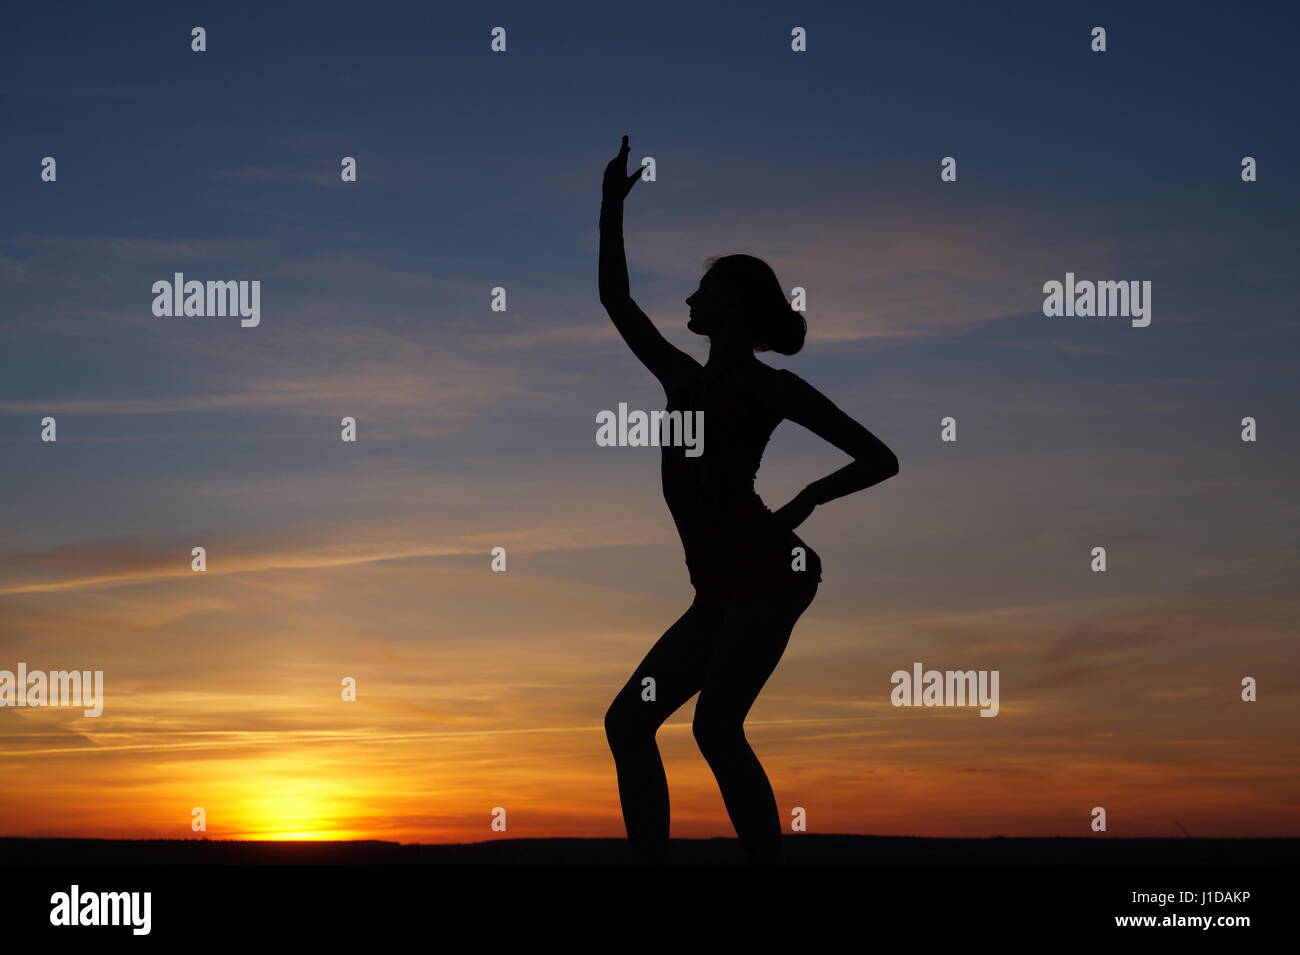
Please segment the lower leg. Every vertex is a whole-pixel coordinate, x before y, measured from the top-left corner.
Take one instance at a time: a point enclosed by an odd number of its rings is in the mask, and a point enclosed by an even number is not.
[[[701,748],[719,785],[728,814],[750,864],[770,865],[782,863],[782,833],[780,816],[770,782],[759,760],[748,743],[740,725],[729,730],[696,732],[703,737]]]
[[[670,811],[668,786],[661,758],[652,731],[637,738],[619,738],[613,733],[609,734],[611,749],[615,759],[621,807],[630,848],[634,859],[641,864],[663,864],[667,861]]]

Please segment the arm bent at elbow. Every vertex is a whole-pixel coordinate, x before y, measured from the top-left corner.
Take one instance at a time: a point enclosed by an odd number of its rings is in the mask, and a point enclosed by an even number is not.
[[[868,430],[840,409],[826,397],[798,377],[787,372],[785,381],[790,390],[787,396],[787,416],[852,457],[853,461],[829,475],[809,485],[801,494],[814,504],[822,504],[880,483],[899,473],[899,462],[893,451]]]

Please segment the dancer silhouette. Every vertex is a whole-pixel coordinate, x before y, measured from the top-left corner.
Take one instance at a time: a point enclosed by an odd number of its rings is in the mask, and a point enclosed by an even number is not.
[[[698,692],[692,731],[720,787],[725,806],[750,864],[781,863],[781,823],[771,785],[743,733],[745,716],[783,654],[795,622],[813,600],[821,578],[821,558],[793,532],[818,506],[898,474],[898,460],[883,443],[797,375],[770,367],[755,357],[755,351],[797,352],[803,345],[807,324],[789,305],[772,269],[758,258],[735,254],[712,260],[697,290],[686,301],[691,314],[686,328],[709,339],[709,356],[704,365],[669,343],[630,296],[622,230],[622,203],[642,173],[627,174],[628,140],[624,135],[620,151],[605,169],[600,220],[599,285],[601,303],[630,349],[664,387],[668,411],[703,412],[704,452],[694,458],[665,440],[661,454],[662,490],[682,541],[695,600],[652,647],[608,709],[604,723],[617,770],[619,792],[629,844],[638,862],[668,862],[670,794],[655,737],[660,724]],[[798,423],[850,455],[854,461],[804,489],[776,512],[769,511],[753,488],[762,453],[774,429],[785,418]],[[654,699],[643,699],[646,677],[654,678]]]

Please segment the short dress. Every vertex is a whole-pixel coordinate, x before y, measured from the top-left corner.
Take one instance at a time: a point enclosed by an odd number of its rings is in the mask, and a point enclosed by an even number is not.
[[[703,412],[703,451],[696,457],[687,456],[685,446],[664,444],[661,451],[662,492],[681,539],[697,606],[713,609],[821,582],[821,557],[790,530],[770,537],[756,534],[773,515],[753,486],[763,453],[775,428],[788,416],[783,409],[782,396],[790,393],[789,380],[774,376],[788,376],[803,385],[795,376],[758,363],[763,375],[776,386],[757,395],[752,378],[741,388],[732,370],[709,382],[702,371],[668,392],[667,411]]]

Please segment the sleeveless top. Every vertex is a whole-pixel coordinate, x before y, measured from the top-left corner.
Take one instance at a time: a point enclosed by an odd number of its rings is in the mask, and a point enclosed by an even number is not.
[[[702,453],[690,458],[685,447],[669,445],[665,434],[661,455],[662,490],[681,539],[697,606],[722,608],[729,604],[820,582],[821,558],[790,530],[769,537],[755,534],[773,515],[753,487],[764,449],[777,425],[788,416],[781,408],[782,386],[764,390],[766,401],[756,398],[753,387],[743,391],[727,379],[734,374],[735,364],[710,379],[705,370],[668,393],[667,411],[703,412]],[[757,362],[765,375],[790,375]]]

